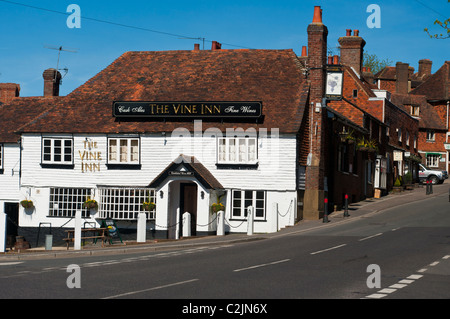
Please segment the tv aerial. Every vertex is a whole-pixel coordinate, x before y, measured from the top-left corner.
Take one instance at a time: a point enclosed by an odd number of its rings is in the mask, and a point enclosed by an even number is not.
[[[61,77],[63,78],[67,75],[68,71],[68,68],[66,67],[62,69],[59,68],[59,66],[60,56],[62,51],[66,52],[77,53],[77,50],[79,49],[74,48],[70,48],[59,46],[60,47],[45,45],[43,46],[48,49],[57,50],[58,52],[57,64],[56,69],[57,71],[61,71],[60,70],[65,72],[63,76]],[[55,72],[55,76],[54,80],[56,83],[57,72]]]

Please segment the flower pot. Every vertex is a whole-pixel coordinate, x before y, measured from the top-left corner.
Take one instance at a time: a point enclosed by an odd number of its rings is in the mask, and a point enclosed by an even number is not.
[[[219,205],[215,204],[217,205],[212,205],[212,210],[215,214],[216,213],[220,211],[223,211],[224,209],[224,205]]]
[[[26,209],[31,208],[34,206],[33,202],[30,200],[25,200],[21,201],[21,203],[22,207]]]

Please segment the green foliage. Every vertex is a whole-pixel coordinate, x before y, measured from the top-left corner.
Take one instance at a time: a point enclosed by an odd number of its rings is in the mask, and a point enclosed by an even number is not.
[[[364,52],[363,57],[363,66],[371,68],[372,73],[375,74],[377,73],[387,66],[391,65],[393,64],[392,60],[386,59],[381,60],[377,55],[373,54],[369,54],[368,52]]]

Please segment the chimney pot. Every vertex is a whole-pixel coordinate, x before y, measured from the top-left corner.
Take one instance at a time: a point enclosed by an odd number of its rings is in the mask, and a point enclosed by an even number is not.
[[[333,57],[332,56],[328,56],[328,63],[329,65],[333,64]]]
[[[359,36],[359,29],[358,31],[357,29],[353,31],[353,35],[355,36]]]
[[[314,14],[312,23],[322,24],[322,10],[320,6],[315,6],[314,9]]]
[[[307,46],[302,46],[302,52],[301,56],[304,57],[308,56],[307,55]]]
[[[338,65],[339,63],[339,56],[338,55],[334,55],[333,58],[333,64]]]
[[[346,36],[351,36],[351,31],[353,30],[349,29],[346,29]]]
[[[194,45],[194,51],[199,51],[200,49],[200,44],[196,43]]]

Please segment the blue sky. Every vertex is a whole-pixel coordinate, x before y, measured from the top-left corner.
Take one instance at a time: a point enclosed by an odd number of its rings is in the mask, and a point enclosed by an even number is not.
[[[323,10],[323,20],[329,31],[328,46],[337,55],[338,38],[345,35],[345,29],[358,29],[367,43],[364,51],[395,62],[399,61],[408,63],[417,70],[419,59],[427,58],[433,61],[433,73],[449,59],[450,39],[444,40],[430,39],[423,30],[427,26],[431,31],[441,32],[440,28],[433,25],[433,21],[450,17],[450,3],[445,0],[407,0],[393,1],[381,0],[361,1],[326,0],[320,1],[250,0],[246,1],[220,0],[159,1],[53,0],[16,0],[6,1],[0,0],[0,82],[20,83],[22,96],[39,96],[43,94],[42,72],[48,68],[57,66],[58,51],[45,48],[49,46],[67,48],[78,52],[61,52],[59,67],[69,69],[63,80],[59,94],[66,95],[98,73],[126,51],[189,50],[202,41],[180,37],[206,38],[205,49],[210,49],[212,39],[223,43],[222,49],[248,48],[263,49],[292,49],[300,55],[302,46],[307,44],[306,28],[312,21],[314,5],[320,5]],[[67,15],[55,13],[65,13],[69,4],[77,4],[81,10],[81,28],[67,28]],[[366,21],[370,14],[366,10],[370,4],[378,4],[381,10],[381,28],[368,28]],[[95,19],[157,31],[153,32],[93,21]],[[54,11],[52,12],[19,5],[17,3]],[[164,32],[172,35],[157,33]]]

